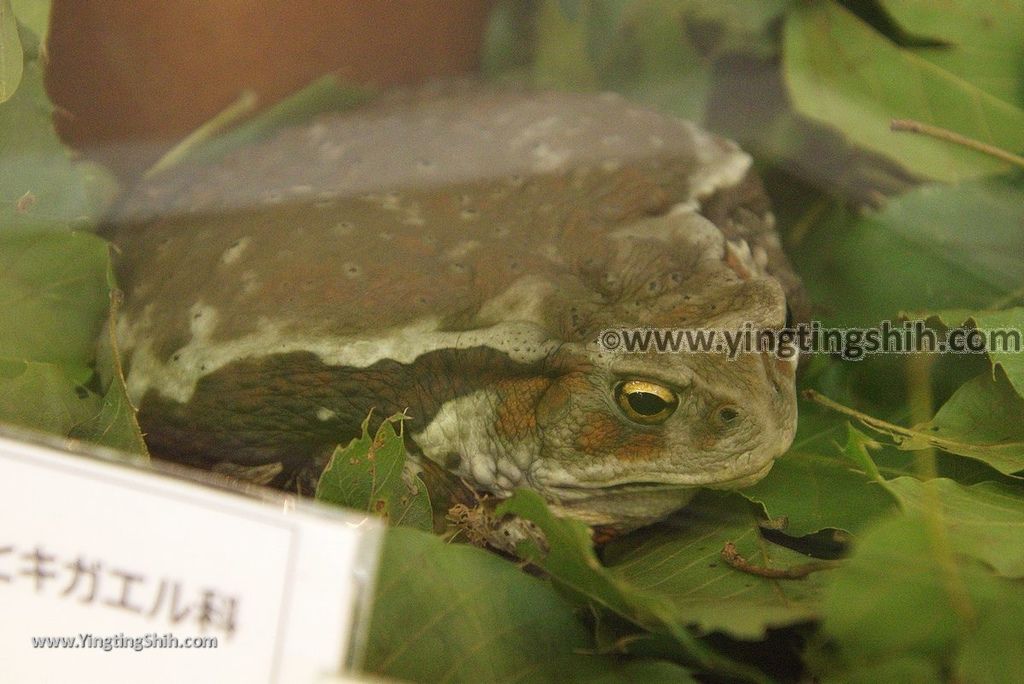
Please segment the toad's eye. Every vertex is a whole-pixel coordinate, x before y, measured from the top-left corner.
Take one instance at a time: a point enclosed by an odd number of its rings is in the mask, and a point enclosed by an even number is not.
[[[623,413],[631,420],[640,424],[649,425],[659,424],[665,421],[677,408],[679,401],[677,395],[667,387],[645,380],[630,380],[619,383],[615,388],[615,398]]]

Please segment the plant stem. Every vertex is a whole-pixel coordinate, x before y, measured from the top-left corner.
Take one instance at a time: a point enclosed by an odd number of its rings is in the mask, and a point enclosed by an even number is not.
[[[1019,167],[1024,168],[1024,157],[1000,148],[960,134],[947,129],[911,119],[892,119],[890,125],[891,131],[902,132],[912,132],[959,145],[991,156]]]
[[[151,167],[144,174],[144,178],[149,178],[179,163],[195,148],[202,143],[214,137],[232,124],[236,123],[245,116],[255,111],[258,101],[257,95],[253,91],[245,90],[237,100],[193,131],[168,151]]]

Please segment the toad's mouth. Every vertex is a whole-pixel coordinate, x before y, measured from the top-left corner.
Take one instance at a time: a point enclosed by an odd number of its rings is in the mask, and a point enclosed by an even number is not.
[[[775,464],[773,458],[756,469],[721,477],[706,474],[697,476],[691,475],[682,476],[678,473],[649,474],[643,480],[596,481],[581,481],[554,485],[549,488],[561,492],[579,495],[585,492],[591,495],[606,493],[650,492],[655,491],[688,489],[696,487],[703,487],[726,490],[743,488],[754,484],[764,478]]]

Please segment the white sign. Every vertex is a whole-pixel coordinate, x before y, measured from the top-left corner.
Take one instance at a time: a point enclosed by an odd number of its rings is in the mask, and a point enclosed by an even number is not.
[[[255,497],[0,435],[0,680],[7,682],[247,682],[308,683],[345,672],[368,617],[368,605],[376,570],[381,527],[377,521],[282,496]]]

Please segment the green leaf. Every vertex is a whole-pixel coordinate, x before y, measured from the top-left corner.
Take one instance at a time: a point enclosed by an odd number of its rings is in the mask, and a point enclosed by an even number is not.
[[[606,549],[605,558],[613,575],[631,586],[667,601],[672,607],[671,619],[678,625],[695,625],[702,632],[722,631],[737,638],[751,640],[765,638],[766,630],[814,619],[819,616],[820,596],[826,573],[814,573],[801,580],[768,579],[743,572],[728,565],[719,557],[726,542],[732,542],[748,562],[767,568],[784,569],[808,563],[807,556],[767,541],[761,535],[757,519],[739,496],[705,493],[667,523],[640,531],[612,544]]]
[[[932,446],[957,454],[981,460],[1005,474],[1016,473],[1024,469],[1024,401],[1009,383],[1001,371],[994,377],[989,373],[983,373],[959,388],[929,422],[914,427],[912,437],[900,443],[900,448],[917,449]]]
[[[925,311],[949,308],[981,310],[1017,291],[1024,279],[1024,233],[1021,229],[1020,207],[1024,205],[1024,194],[1019,183],[993,179],[954,186],[926,185],[889,201],[882,211],[857,218],[838,208],[804,239],[793,256],[819,311],[818,316],[827,326],[876,326],[880,320],[895,318],[901,311]]]
[[[934,316],[950,327],[968,324],[984,331],[1007,331],[1014,330],[1018,331],[1018,341],[1024,336],[1024,307],[1015,307],[999,311],[983,311],[977,312],[962,310],[929,311],[916,314],[921,318]],[[988,355],[993,364],[1000,366],[1018,394],[1024,398],[1024,355],[1011,347],[1004,351],[989,351]]]
[[[958,681],[967,682],[983,682],[987,684],[1019,684],[1024,677],[1019,657],[1022,611],[1020,607],[1024,600],[1018,587],[1015,593],[1005,591],[1006,609],[996,608],[985,612],[975,627],[965,638],[957,655],[955,667]]]
[[[728,663],[716,662],[716,655],[689,635],[692,625],[702,632],[722,631],[741,639],[763,639],[767,629],[813,619],[817,613],[817,598],[823,581],[816,574],[802,580],[774,580],[748,574],[729,566],[719,558],[725,544],[732,541],[747,561],[777,569],[805,563],[808,557],[763,540],[749,505],[737,496],[704,492],[675,519],[613,541],[604,550],[605,566],[596,557],[588,529],[580,522],[554,517],[535,492],[521,490],[499,507],[497,514],[512,513],[532,521],[545,533],[550,549],[545,555],[537,549],[521,548],[528,558],[578,595],[583,596],[645,628],[673,636],[686,648],[690,656],[711,670],[730,667]]]
[[[1009,384],[1001,370],[995,380],[986,372],[965,383],[950,398],[930,421],[908,428],[844,406],[818,394],[817,401],[843,414],[857,419],[873,430],[891,437],[899,449],[912,451],[933,448],[974,459],[990,466],[1003,475],[1010,475],[1024,469],[1024,452],[1021,431],[1024,402]]]
[[[830,528],[855,533],[895,507],[895,500],[877,483],[877,472],[871,459],[863,450],[870,441],[849,426],[844,417],[816,410],[809,402],[801,401],[798,431],[791,449],[778,460],[767,477],[757,484],[742,491],[743,496],[762,505],[770,518],[786,517],[787,524],[782,530],[790,536],[802,536]]]
[[[53,129],[51,118],[53,108],[44,92],[39,50],[34,43],[26,43],[24,80],[14,97],[0,105],[0,155],[5,169],[0,178],[0,362],[9,370],[4,379],[0,419],[63,436],[70,436],[145,455],[146,450],[119,372],[113,380],[95,381],[95,364],[118,365],[109,347],[97,359],[97,345],[104,321],[108,319],[109,300],[112,283],[108,244],[88,233],[72,232],[72,228],[93,229],[114,194],[113,178],[96,165],[73,162]],[[45,38],[50,2],[19,0],[15,5],[19,15]],[[9,12],[8,1],[4,0],[0,10]],[[24,35],[35,40],[27,30]]]
[[[919,516],[898,516],[884,520],[861,536],[850,559],[834,571],[825,597],[823,631],[838,649],[843,662],[854,671],[896,657],[923,657],[943,668],[951,666],[961,648],[967,653],[976,653],[982,633],[978,628],[999,619],[1008,630],[997,637],[1001,652],[989,666],[1003,672],[1014,672],[1019,665],[1018,645],[1024,637],[1024,594],[1019,584],[993,575],[975,563],[963,562],[945,550],[940,531]],[[963,681],[988,681],[969,677]]]
[[[372,440],[369,434],[369,415],[362,425],[362,435],[343,447],[336,448],[318,483],[316,494],[318,500],[374,513],[382,517],[391,525],[401,525],[429,531],[433,528],[431,506],[426,486],[418,476],[409,482],[402,476],[407,457],[402,433],[394,430],[394,422],[402,423],[404,416],[398,415],[382,422]]]
[[[615,27],[616,39],[608,45],[599,67],[601,86],[615,90],[637,101],[687,119],[702,120],[706,109],[711,73],[711,63],[688,38],[696,34],[694,30],[687,31],[690,22],[698,26],[698,20],[692,13],[700,3],[664,0],[631,3],[623,9]],[[709,25],[702,25],[709,35],[715,35]]]
[[[538,493],[529,490],[519,490],[497,507],[495,514],[499,516],[509,513],[533,522],[542,530],[549,546],[546,553],[529,542],[522,542],[517,550],[523,558],[539,565],[567,587],[612,611],[642,626],[657,627],[661,618],[668,615],[670,608],[667,603],[652,595],[648,595],[619,580],[602,565],[595,552],[590,528],[582,522],[567,518],[558,518],[552,514]]]
[[[0,106],[0,154],[6,169],[0,180],[0,265],[0,359],[7,359],[8,368],[22,366],[23,372],[5,378],[5,402],[0,419],[64,436],[72,436],[143,454],[145,448],[121,379],[100,390],[104,397],[82,386],[93,378],[97,343],[108,309],[111,284],[108,245],[90,234],[67,231],[74,226],[92,229],[114,193],[111,177],[94,165],[73,162],[51,126],[52,107],[44,92],[38,53],[33,50],[21,88],[12,99]],[[39,20],[48,20],[49,3],[20,3],[18,12],[34,10],[33,28],[40,28]]]
[[[587,51],[587,24],[591,13],[600,11],[591,3],[578,7],[579,12],[565,13],[558,0],[541,0],[536,17],[536,38],[537,42],[533,72],[536,85],[543,87],[558,87],[576,90],[589,90],[597,88],[599,84],[597,73]]]
[[[851,425],[847,423],[847,439],[842,448],[843,456],[873,481],[883,485],[885,481],[871,455],[869,450],[878,449],[882,446]]]
[[[25,233],[0,233],[0,358],[38,361],[85,368],[94,359],[96,342],[104,322],[109,303],[108,275],[109,259],[107,243],[91,234],[82,233],[27,234]]]
[[[602,564],[595,552],[590,530],[584,523],[568,518],[558,518],[552,514],[538,493],[529,490],[519,490],[497,507],[496,516],[510,513],[535,523],[543,532],[549,548],[544,552],[529,541],[520,543],[517,551],[520,556],[542,568],[571,593],[615,613],[648,630],[664,634],[675,640],[686,659],[704,670],[746,681],[764,681],[763,675],[749,666],[739,664],[716,652],[693,635],[687,627],[688,619],[678,615],[669,597],[633,584]]]
[[[0,421],[65,437],[74,426],[94,416],[101,409],[101,401],[99,397],[86,389],[60,365],[52,363],[16,360],[0,357]]]
[[[872,482],[882,485],[889,479],[905,476],[919,476],[920,464],[911,451],[901,450],[895,445],[876,441],[847,422],[848,414],[828,412],[824,414],[821,407],[804,409],[801,401],[802,421],[807,422],[806,418],[810,414],[812,426],[815,422],[823,425],[832,424],[832,429],[821,429],[813,443],[830,442],[833,450],[847,462],[853,473],[861,474]],[[981,461],[938,450],[934,454],[934,471],[929,467],[928,476],[933,475],[953,479],[965,485],[997,481],[1012,485],[1017,484],[1018,478],[1004,475],[991,466]],[[885,494],[885,499],[876,502],[884,505],[864,513],[864,519],[874,521],[880,514],[892,511],[897,501],[883,485],[876,490]],[[770,517],[775,518],[785,514],[784,510],[770,509]]]
[[[10,99],[18,88],[23,76],[24,62],[23,50],[18,30],[18,24],[10,4],[10,0],[0,0],[0,104]]]
[[[141,457],[147,461],[149,454],[136,415],[137,411],[128,397],[117,341],[116,325],[120,292],[111,297],[111,305],[104,334],[98,344],[97,373],[106,386],[100,410],[95,416],[75,426],[70,432],[70,436]]]
[[[22,83],[11,99],[0,105],[0,157],[3,161],[3,172],[0,176],[0,231],[9,232],[17,229],[27,231],[66,231],[70,229],[93,229],[116,193],[117,185],[110,173],[94,163],[72,161],[68,151],[58,138],[51,121],[53,107],[44,90],[42,68],[38,60],[26,61]]]
[[[68,436],[131,454],[142,456],[144,460],[148,460],[148,451],[139,426],[136,420],[136,411],[127,396],[123,379],[111,382],[100,403],[99,412],[88,419],[81,422],[68,432]]]
[[[554,661],[549,668],[555,676],[552,681],[607,684],[618,682],[625,684],[636,682],[670,684],[697,684],[700,680],[693,677],[690,671],[679,665],[665,660],[643,659],[629,660],[612,656],[600,656],[581,654],[576,654],[569,656],[564,656]]]
[[[518,0],[493,0],[481,49],[481,60],[480,73],[487,80],[497,81],[518,76],[529,69],[533,59],[534,52],[533,29],[535,25],[532,4],[523,3]]]
[[[838,128],[857,145],[897,161],[908,170],[923,177],[946,181],[956,181],[1007,170],[1007,163],[963,147],[917,135],[889,131],[891,119],[913,119],[944,128],[1009,151],[1024,150],[1024,110],[1015,104],[1001,99],[910,50],[898,47],[836,2],[797,3],[787,16],[784,32],[784,76],[796,110],[807,117]]]
[[[9,0],[19,23],[30,29],[38,39],[41,45],[45,45],[48,37],[51,8],[51,0]]]
[[[897,656],[882,662],[869,663],[854,669],[839,673],[828,673],[821,680],[827,684],[931,684],[942,681],[942,677],[937,666],[927,659],[913,656]]]
[[[909,477],[898,477],[887,482],[886,487],[897,496],[907,513],[925,514],[930,511],[942,517],[954,550],[981,560],[996,570],[1001,575],[1013,578],[1024,577],[1024,493],[1020,488],[993,482],[984,482],[967,487],[944,477],[925,482]],[[941,508],[938,512],[933,510],[936,504]]]
[[[932,0],[882,0],[882,4],[893,19],[912,32],[943,42],[943,46],[918,47],[911,50],[914,54],[959,77],[993,96],[1010,103],[1024,104],[1024,4],[989,0],[948,0],[938,9]]]
[[[418,682],[545,681],[587,681],[616,682],[642,681],[681,682],[692,681],[685,669],[664,661],[626,659],[592,653],[594,646],[587,629],[575,616],[572,606],[547,582],[527,575],[512,564],[478,548],[444,543],[433,535],[409,529],[396,528],[387,530],[375,597],[364,670],[380,676]]]
[[[108,315],[111,282],[108,244],[88,233],[0,233],[0,362],[7,370],[0,374],[0,420],[60,435],[81,439],[145,456],[145,446],[124,386],[119,360],[115,357],[112,320]],[[110,369],[99,382],[95,377],[97,365]],[[98,341],[108,338],[107,342],[97,355]]]

